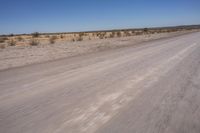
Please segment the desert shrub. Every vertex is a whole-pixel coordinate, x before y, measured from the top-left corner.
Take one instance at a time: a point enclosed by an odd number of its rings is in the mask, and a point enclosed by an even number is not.
[[[120,31],[117,32],[117,37],[121,37],[122,35]]]
[[[24,39],[20,36],[18,36],[17,39],[18,41],[22,41]]]
[[[124,31],[125,36],[131,36],[131,33],[128,31]]]
[[[49,40],[50,43],[53,44],[54,44],[57,38],[57,36],[51,36]]]
[[[0,48],[3,49],[5,48],[5,44],[0,44]]]
[[[5,41],[5,40],[0,38],[0,43],[4,43]]]
[[[155,34],[155,32],[153,31],[149,31],[150,34]]]
[[[148,28],[144,28],[143,31],[144,33],[145,31],[145,33],[149,31]]]
[[[81,37],[85,35],[85,34],[86,33],[83,32],[79,33],[79,37],[80,35]]]
[[[32,37],[35,38],[39,37],[40,35],[40,33],[38,32],[34,32],[33,34],[32,32]]]
[[[133,31],[131,31],[132,34],[136,34],[135,33],[134,29]]]
[[[77,39],[75,40],[80,41],[84,40],[83,39],[83,35],[84,37],[85,33],[79,33]]]
[[[160,29],[156,31],[159,33],[162,33],[162,30]]]
[[[9,36],[12,37],[15,35],[11,33]]]
[[[83,41],[83,37],[81,36],[80,35],[77,39],[77,41]]]
[[[9,39],[6,37],[0,37],[0,43],[3,43],[7,40]]]
[[[9,46],[16,46],[16,41],[12,39],[13,40],[11,40],[8,42]]]
[[[112,38],[116,37],[115,36],[115,33],[113,32],[112,32],[109,37]]]
[[[100,39],[104,39],[106,34],[105,32],[101,32],[103,33],[98,33],[99,40]]]
[[[63,39],[64,37],[64,35],[60,35],[60,38]]]
[[[102,35],[100,34],[102,33],[98,32],[96,33],[97,37],[100,37]]]
[[[104,37],[105,36],[101,35],[100,34],[99,39],[104,39]]]
[[[49,35],[45,35],[45,38],[49,38],[50,36]]]
[[[33,46],[38,46],[39,45],[39,41],[34,39],[33,39],[30,41],[30,45]]]
[[[143,33],[138,31],[134,33],[136,34],[134,35],[142,35]]]

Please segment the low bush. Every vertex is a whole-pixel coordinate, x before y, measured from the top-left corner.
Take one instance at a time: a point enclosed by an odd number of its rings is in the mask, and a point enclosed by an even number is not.
[[[117,37],[121,37],[122,35],[120,31],[117,32]]]
[[[39,37],[40,35],[40,33],[38,32],[34,32],[33,34],[32,32],[32,37],[35,38]]]
[[[131,33],[128,31],[124,31],[125,36],[131,36]]]
[[[112,38],[116,37],[115,36],[114,32],[112,32],[109,37]]]
[[[102,33],[101,33],[98,35],[99,39],[104,39],[106,35],[106,33],[104,32]]]
[[[51,36],[49,40],[50,43],[53,44],[54,44],[57,38],[57,36]]]
[[[60,35],[60,38],[63,39],[64,37],[64,35]]]
[[[11,33],[9,36],[12,37],[15,35]]]
[[[145,33],[149,31],[149,29],[148,28],[144,28],[143,30]]]
[[[80,31],[79,36],[85,36],[87,34],[83,32],[81,32]]]
[[[9,46],[16,46],[16,41],[12,39],[13,40],[11,40],[8,42]]]
[[[140,32],[135,32],[135,35],[142,35],[144,33]]]
[[[45,35],[45,38],[49,38],[50,36],[49,35]]]
[[[0,43],[3,43],[7,40],[9,39],[6,37],[0,37]]]
[[[83,41],[83,37],[81,36],[80,35],[77,39],[77,41]]]
[[[34,39],[33,39],[30,41],[30,45],[33,46],[38,46],[39,45],[39,41]]]
[[[132,34],[135,34],[135,31],[131,31]]]
[[[18,41],[22,41],[24,39],[20,36],[18,36],[17,39]]]

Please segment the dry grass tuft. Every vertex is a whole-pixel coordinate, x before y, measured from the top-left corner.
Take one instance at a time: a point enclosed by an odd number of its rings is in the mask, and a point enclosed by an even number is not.
[[[18,41],[23,41],[23,37],[19,36],[17,38]]]
[[[6,37],[0,37],[0,43],[3,43],[7,40],[9,39]]]
[[[81,36],[80,35],[77,39],[77,41],[83,41],[83,37]]]
[[[64,37],[64,35],[60,35],[60,38],[63,39]]]
[[[30,41],[30,45],[33,46],[38,46],[39,45],[39,41],[35,39],[33,39]]]
[[[128,31],[124,31],[125,36],[131,36],[131,33]]]
[[[115,33],[113,32],[112,32],[109,37],[112,38],[116,37],[115,36]]]
[[[117,32],[117,37],[121,37],[122,35],[120,31]]]
[[[49,38],[49,42],[52,44],[54,44],[56,42],[57,36],[52,36]]]
[[[8,42],[9,46],[16,46],[17,41],[16,43],[16,41],[12,39],[13,40],[11,40]]]

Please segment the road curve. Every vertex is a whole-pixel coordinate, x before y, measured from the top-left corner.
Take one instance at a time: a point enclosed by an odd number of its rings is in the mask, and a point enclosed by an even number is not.
[[[147,42],[140,45],[121,48],[65,59],[22,67],[8,70],[0,71],[0,133],[200,133],[200,33],[196,32],[176,37]]]

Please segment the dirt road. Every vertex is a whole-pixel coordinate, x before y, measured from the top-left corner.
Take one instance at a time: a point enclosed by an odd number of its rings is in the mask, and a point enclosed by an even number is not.
[[[98,133],[200,133],[200,33],[198,32],[171,38],[148,42],[132,47],[125,47],[87,55],[38,64],[8,70],[0,71],[0,132],[3,133]]]

